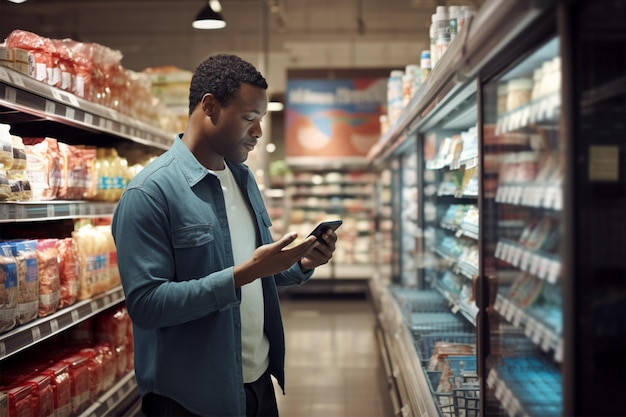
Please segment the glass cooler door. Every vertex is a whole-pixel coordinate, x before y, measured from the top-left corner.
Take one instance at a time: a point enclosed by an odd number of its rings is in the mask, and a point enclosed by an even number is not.
[[[561,228],[563,161],[564,149],[560,132],[560,72],[559,38],[554,38],[540,46],[531,54],[483,86],[482,97],[483,123],[482,226],[485,288],[488,288],[487,329],[488,346],[485,351],[485,372],[484,415],[495,416],[549,417],[562,415],[562,391],[561,368],[563,353],[562,323]]]

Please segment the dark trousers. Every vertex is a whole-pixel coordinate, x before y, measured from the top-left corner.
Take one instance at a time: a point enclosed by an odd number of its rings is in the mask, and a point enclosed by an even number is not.
[[[246,395],[246,417],[278,417],[278,412],[274,388],[269,372],[267,370],[258,380],[252,383],[244,384]],[[167,397],[152,393],[148,393],[142,399],[142,411],[146,417],[200,417],[187,410],[175,401]]]

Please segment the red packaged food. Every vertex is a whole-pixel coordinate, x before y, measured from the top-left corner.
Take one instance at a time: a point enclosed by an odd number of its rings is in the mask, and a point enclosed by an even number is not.
[[[90,400],[93,402],[103,390],[103,361],[102,354],[94,348],[84,348],[79,351],[79,354],[88,358],[88,367],[90,382]]]
[[[13,30],[6,39],[6,46],[12,48],[20,48],[31,52],[35,61],[35,79],[44,82],[48,82],[48,71],[52,69],[51,54],[49,47],[51,43],[49,39],[40,36],[31,32],[20,30]]]
[[[70,379],[71,393],[71,406],[72,414],[78,414],[85,410],[89,403],[91,389],[90,384],[90,377],[88,367],[88,357],[77,354],[75,354],[60,360],[68,365]]]
[[[60,295],[59,304],[59,308],[63,308],[71,305],[75,303],[77,299],[79,288],[79,283],[78,270],[79,266],[77,256],[74,240],[71,238],[64,238],[59,240],[57,245],[59,261]]]
[[[98,341],[110,342],[112,346],[119,346],[124,344],[130,322],[129,316],[126,308],[120,308],[118,309],[112,309],[98,316],[96,320],[96,337]]]
[[[9,411],[9,417],[35,417],[32,401],[32,388],[30,384],[23,384],[5,389],[0,389],[6,393],[8,397]]]
[[[41,239],[37,241],[37,258],[39,278],[39,304],[38,317],[44,317],[53,313],[57,310],[60,297],[60,281],[58,257],[58,239]]]
[[[115,353],[111,347],[109,343],[101,343],[97,345],[96,344],[95,348],[101,356],[102,364],[102,390],[105,391],[111,388],[115,382],[117,378],[117,366]]]
[[[67,417],[71,416],[72,401],[71,386],[69,371],[69,365],[65,363],[59,362],[41,371],[42,374],[49,375],[51,379],[51,385],[53,394],[54,408],[56,417]]]
[[[58,141],[53,138],[45,137],[47,138],[23,138],[25,148],[27,163],[27,175],[32,191],[32,201],[52,200],[56,198],[61,180],[62,170],[59,152]]]
[[[55,416],[54,399],[54,395],[52,385],[52,379],[50,375],[45,374],[41,374],[24,380],[26,384],[30,384],[32,388],[31,396],[33,404],[34,415],[37,417],[51,417]]]

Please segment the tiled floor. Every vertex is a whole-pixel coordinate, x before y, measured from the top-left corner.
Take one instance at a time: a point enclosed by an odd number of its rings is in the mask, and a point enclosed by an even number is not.
[[[362,299],[314,299],[282,298],[286,343],[286,396],[276,387],[278,405],[281,417],[382,417],[393,416],[382,358],[375,336],[375,317],[370,301]]]

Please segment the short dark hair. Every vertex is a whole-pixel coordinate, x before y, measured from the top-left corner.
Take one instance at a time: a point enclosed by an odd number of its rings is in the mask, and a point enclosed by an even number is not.
[[[225,105],[238,91],[242,82],[247,83],[259,88],[268,89],[268,83],[262,75],[253,65],[237,56],[230,54],[218,54],[209,57],[199,64],[194,73],[191,81],[189,97],[189,114],[191,114],[206,93],[210,93],[217,99],[220,104]]]

